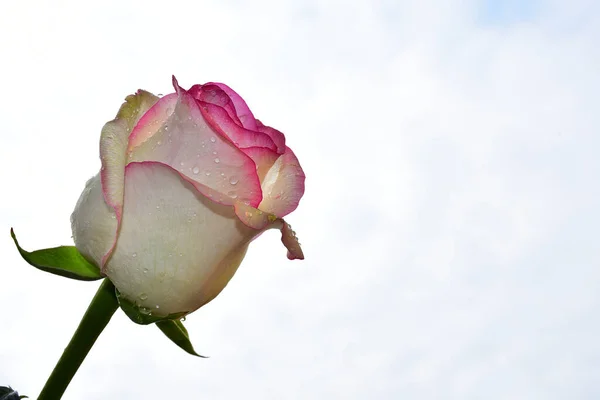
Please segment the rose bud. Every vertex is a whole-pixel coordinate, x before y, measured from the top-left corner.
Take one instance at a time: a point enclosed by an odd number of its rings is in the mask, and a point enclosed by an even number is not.
[[[281,218],[295,210],[304,192],[305,175],[294,153],[286,146],[284,135],[256,119],[242,98],[228,86],[218,83],[195,85],[188,90],[182,89],[173,77],[175,92],[161,98],[142,90],[126,98],[115,119],[103,126],[100,142],[101,172],[88,181],[71,217],[72,232],[76,247],[85,258],[99,266],[125,298],[143,309],[150,309],[155,316],[192,312],[215,298],[229,282],[245,256],[249,244],[268,228],[281,229],[283,244],[288,248],[288,259],[303,259],[303,254],[293,231]]]

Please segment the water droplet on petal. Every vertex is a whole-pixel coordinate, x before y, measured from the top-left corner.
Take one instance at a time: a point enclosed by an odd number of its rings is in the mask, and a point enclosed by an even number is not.
[[[148,296],[146,293],[140,293],[142,294],[138,294],[140,295],[138,296],[140,300],[144,301],[145,300],[149,297]]]
[[[143,268],[143,273],[146,274],[148,273],[148,268]]]
[[[237,184],[239,180],[235,177],[234,176],[230,177],[229,181],[231,185],[235,185]]]
[[[215,137],[211,137],[210,140],[213,144],[214,143],[216,142],[216,138]]]
[[[180,166],[184,166],[184,162],[182,160],[180,163]]]
[[[140,313],[142,313],[144,315],[151,315],[151,310],[148,308],[144,307],[140,307],[139,309]]]
[[[211,174],[211,172],[209,171],[205,171],[205,175],[208,176],[212,175]]]
[[[154,307],[157,309],[161,308],[160,307],[158,304]]]
[[[166,115],[169,116],[173,114],[173,109],[169,107],[169,108],[166,109]]]
[[[217,152],[215,151],[212,152],[213,155],[217,155]]]
[[[158,147],[159,146],[163,143],[159,140],[158,142],[157,142]]]
[[[198,174],[200,170],[199,167],[195,166],[192,170],[193,174]]]
[[[220,163],[220,159],[219,158],[215,158],[214,161],[216,163]]]
[[[137,257],[137,253],[134,252],[132,255],[133,258]]]

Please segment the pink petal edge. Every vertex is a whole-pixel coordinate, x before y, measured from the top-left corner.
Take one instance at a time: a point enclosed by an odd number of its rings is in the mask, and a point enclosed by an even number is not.
[[[241,149],[249,147],[264,147],[276,152],[277,147],[272,139],[268,134],[243,128],[238,125],[229,115],[225,109],[217,105],[199,101],[200,109],[205,119],[209,122],[212,127],[225,137],[237,147]]]
[[[244,128],[254,131],[258,131],[256,121],[253,114],[248,106],[241,96],[227,85],[222,83],[216,82],[209,82],[204,85],[214,85],[218,87],[222,90],[228,95],[232,102],[235,108],[237,116],[241,123]]]
[[[135,148],[139,146],[151,137],[169,119],[170,115],[169,110],[173,111],[177,103],[178,99],[177,93],[172,93],[162,97],[154,106],[150,108],[138,122],[132,131],[129,137],[129,141],[127,151],[129,153]]]

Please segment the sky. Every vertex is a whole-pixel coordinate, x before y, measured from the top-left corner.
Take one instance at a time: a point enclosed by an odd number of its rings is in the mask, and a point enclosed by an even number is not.
[[[240,93],[260,120],[284,132],[307,174],[306,193],[297,210],[288,217],[302,244],[306,260],[288,262],[277,231],[269,231],[254,242],[235,277],[214,301],[189,316],[185,322],[196,350],[210,359],[194,358],[175,347],[156,327],[135,325],[119,310],[89,354],[65,394],[64,400],[187,398],[251,399],[600,399],[600,157],[600,3],[592,0],[554,1],[331,0],[117,1],[87,2],[7,1],[0,6],[0,115],[2,119],[0,157],[0,285],[0,383],[36,398],[100,283],[74,281],[43,273],[24,263],[13,246],[8,230],[13,226],[22,246],[29,250],[72,244],[69,217],[86,181],[99,171],[98,141],[102,124],[113,118],[124,97],[140,88],[156,93],[170,93],[173,73],[183,87],[210,81],[223,81]]]

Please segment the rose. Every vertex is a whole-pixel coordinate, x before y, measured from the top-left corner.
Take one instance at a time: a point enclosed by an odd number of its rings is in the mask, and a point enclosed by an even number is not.
[[[210,301],[221,292],[238,268],[250,243],[268,228],[279,228],[290,259],[304,259],[293,230],[281,218],[294,210],[303,194],[305,176],[295,155],[285,144],[284,134],[256,120],[242,98],[226,85],[219,83],[196,85],[185,91],[173,77],[175,92],[160,98],[141,90],[126,98],[115,119],[104,125],[100,142],[101,172],[88,181],[71,217],[72,232],[76,247],[85,258],[99,266],[125,298],[157,316],[192,312]]]

